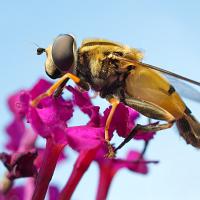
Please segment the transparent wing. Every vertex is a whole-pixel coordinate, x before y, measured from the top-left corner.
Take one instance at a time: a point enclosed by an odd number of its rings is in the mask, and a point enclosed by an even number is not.
[[[200,92],[196,89],[187,83],[183,81],[179,80],[176,78],[170,75],[166,74],[164,76],[166,77],[176,90],[180,95],[184,97],[200,103]]]

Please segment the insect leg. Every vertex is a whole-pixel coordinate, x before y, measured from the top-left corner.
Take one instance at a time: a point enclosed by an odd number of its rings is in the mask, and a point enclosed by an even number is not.
[[[145,141],[144,142],[144,146],[140,156],[139,160],[144,157],[144,155],[146,152],[149,145],[150,140],[149,142],[149,140]],[[152,121],[149,117],[148,119],[148,123],[151,124]]]
[[[66,78],[58,87],[54,92],[53,95],[53,97],[57,98],[58,97],[61,95],[65,87],[65,86],[69,80],[69,78]]]
[[[147,132],[156,131],[158,131],[170,128],[174,123],[175,121],[175,119],[169,112],[158,106],[149,102],[136,99],[132,98],[126,98],[125,101],[126,104],[131,107],[135,109],[146,116],[152,118],[162,120],[164,120],[168,122],[164,124],[151,124],[143,125],[137,124],[133,130],[130,133],[124,140],[115,150],[115,152],[119,149],[121,148],[127,143],[136,135],[139,130]]]
[[[136,99],[132,97],[127,97],[126,95],[124,102],[127,106],[131,107],[139,112],[145,116],[151,118],[151,119],[155,119],[169,121],[173,121],[174,119],[174,117],[169,112],[157,105],[150,102],[138,99]]]
[[[110,143],[109,132],[108,132],[113,116],[116,109],[119,103],[120,102],[116,99],[112,97],[113,98],[108,99],[109,103],[111,103],[112,107],[110,112],[106,121],[105,130],[105,139],[108,145],[108,155],[107,153],[106,157],[111,158],[113,158],[115,155],[112,147]]]
[[[149,143],[149,141],[145,141],[143,149],[140,156],[139,160],[143,157],[147,150]]]
[[[115,111],[119,103],[119,102],[118,100],[114,98],[111,98],[107,101],[109,101],[110,104],[111,102],[112,107],[110,112],[106,121],[105,130],[105,140],[108,141],[110,140],[108,131],[113,117]]]
[[[65,86],[69,79],[70,78],[66,78],[59,86],[54,92],[53,95],[53,97],[57,98],[58,97],[61,95],[63,90],[64,90]],[[83,91],[87,91],[89,90],[89,86],[87,82],[86,82],[81,79],[80,78],[80,82],[79,83],[75,83],[79,86],[79,90],[83,92]]]
[[[122,142],[114,151],[117,152],[117,150],[121,149],[124,145],[130,141],[137,133],[139,131],[152,132],[153,130],[153,132],[162,130],[170,128],[174,123],[174,121],[170,121],[172,122],[169,122],[165,124],[156,124],[158,125],[153,124],[143,125],[137,124],[136,126]]]
[[[31,101],[31,105],[35,107],[40,101],[42,99],[48,96],[51,96],[59,87],[59,86],[63,84],[63,82],[67,82],[70,78],[71,79],[76,83],[81,85],[81,81],[80,78],[79,78],[76,76],[70,73],[67,73],[64,75],[56,82],[45,92],[41,94],[33,100]]]
[[[147,140],[144,141],[144,146],[142,151],[138,160],[140,161],[144,156],[146,152],[149,145],[150,140],[149,142],[149,140],[145,141]],[[150,125],[152,120],[149,118],[148,119],[148,122]]]

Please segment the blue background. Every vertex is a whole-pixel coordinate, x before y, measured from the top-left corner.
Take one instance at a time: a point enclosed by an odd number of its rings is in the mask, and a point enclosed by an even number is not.
[[[11,116],[6,107],[6,99],[8,95],[21,88],[29,88],[41,77],[46,77],[43,65],[45,58],[36,56],[36,46],[32,43],[36,43],[45,48],[59,33],[72,33],[76,36],[79,46],[82,39],[89,37],[97,37],[110,39],[114,41],[118,41],[143,50],[146,54],[144,61],[151,64],[159,66],[194,79],[199,81],[200,69],[199,59],[200,57],[200,5],[199,1],[174,0],[162,1],[133,0],[115,1],[93,1],[89,0],[81,1],[76,0],[72,1],[18,1],[1,1],[0,8],[0,60],[1,77],[0,80],[1,87],[0,100],[0,133],[1,135],[0,146],[1,151],[6,140],[4,132],[5,125],[11,120]],[[110,200],[131,199],[166,200],[173,199],[192,200],[199,199],[200,177],[200,152],[194,148],[186,144],[183,139],[179,136],[175,127],[168,130],[159,132],[151,143],[147,153],[147,158],[160,160],[160,165],[150,166],[150,174],[146,176],[134,174],[126,170],[121,170],[114,179],[108,198]],[[95,199],[95,195],[97,187],[98,177],[97,168],[96,164],[92,164],[89,170],[85,175],[74,194],[73,199],[85,199],[90,200]],[[76,154],[70,151],[70,157],[65,166],[57,168],[56,174],[53,178],[53,182],[63,185],[69,175]],[[200,119],[200,109],[198,104],[191,101],[185,100],[195,115]],[[119,155],[124,154],[128,148],[133,147],[140,149],[142,144],[130,143]],[[97,99],[96,103],[102,106],[102,111],[107,105],[105,100]],[[76,117],[71,124],[77,124]],[[83,115],[83,121],[78,123],[84,123],[85,118]],[[0,175],[3,173],[2,165]],[[45,143],[42,139],[40,143]]]

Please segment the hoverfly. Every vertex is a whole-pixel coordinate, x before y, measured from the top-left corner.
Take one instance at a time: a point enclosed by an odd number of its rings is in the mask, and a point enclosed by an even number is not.
[[[45,52],[47,57],[45,65],[45,69],[48,76],[53,79],[60,78],[48,91],[42,94],[32,101],[32,105],[36,106],[39,101],[46,96],[52,95],[56,96],[60,95],[68,80],[71,79],[82,88],[86,90],[90,88],[99,93],[101,97],[105,98],[111,103],[112,108],[106,122],[105,131],[105,139],[108,143],[109,151],[112,157],[112,149],[109,141],[108,130],[115,110],[120,101],[147,117],[158,120],[163,120],[167,123],[161,124],[136,125],[129,135],[114,151],[118,150],[134,136],[138,130],[149,131],[157,131],[170,128],[175,122],[180,134],[187,142],[195,147],[200,148],[200,123],[195,119],[190,110],[185,104],[173,86],[162,75],[162,73],[172,77],[186,81],[200,86],[199,82],[187,78],[165,70],[142,62],[143,54],[139,50],[107,40],[101,39],[87,39],[83,41],[81,46],[77,49],[75,40],[73,36],[68,34],[62,34],[57,37],[52,45],[47,48],[37,48],[37,54],[39,55]]]

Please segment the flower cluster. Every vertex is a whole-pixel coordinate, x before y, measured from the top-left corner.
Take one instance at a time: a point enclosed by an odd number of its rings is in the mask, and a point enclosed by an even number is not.
[[[107,108],[101,116],[99,110],[99,106],[94,106],[88,92],[81,92],[77,89],[67,85],[66,89],[72,94],[72,99],[66,99],[61,96],[57,98],[49,97],[43,98],[35,108],[29,102],[48,89],[52,85],[48,81],[41,79],[34,87],[29,90],[22,90],[9,97],[8,102],[9,108],[13,115],[12,122],[7,126],[6,130],[9,140],[5,146],[7,152],[0,153],[0,159],[6,167],[7,171],[0,185],[0,199],[14,199],[27,200],[31,199],[36,200],[44,199],[47,194],[50,200],[56,199],[63,200],[70,199],[78,184],[84,174],[92,162],[96,162],[99,167],[99,183],[96,198],[98,200],[106,199],[110,185],[114,176],[120,169],[125,168],[136,173],[144,174],[148,174],[148,163],[157,163],[157,161],[147,161],[144,157],[144,152],[139,152],[133,149],[128,152],[127,157],[123,159],[119,158],[108,159],[105,156],[108,150],[107,144],[104,138],[104,130],[107,117],[111,108]],[[126,138],[135,125],[135,120],[140,116],[136,111],[120,103],[113,117],[109,131],[109,135],[112,140],[115,132],[118,136]],[[61,160],[66,159],[64,148],[71,148],[79,153],[70,176],[63,188],[59,191],[57,187],[51,184],[51,179],[54,173],[56,166]],[[81,111],[89,117],[87,124],[71,127],[69,120],[73,118],[75,105],[79,107]],[[154,133],[148,133],[138,132],[134,139],[147,141],[153,138]],[[15,181],[20,178],[26,178],[26,184],[23,186],[15,186]],[[40,147],[36,142],[41,136],[46,142],[45,148]]]

